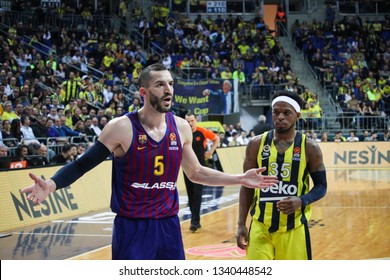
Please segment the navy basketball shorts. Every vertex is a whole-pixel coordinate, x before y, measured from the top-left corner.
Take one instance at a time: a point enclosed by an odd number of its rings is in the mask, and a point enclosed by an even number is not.
[[[185,256],[179,217],[175,216],[159,219],[132,219],[121,217],[117,215],[114,221],[112,241],[112,260],[184,260]]]

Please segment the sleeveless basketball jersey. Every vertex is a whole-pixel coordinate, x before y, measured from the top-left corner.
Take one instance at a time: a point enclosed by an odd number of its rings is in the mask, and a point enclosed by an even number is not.
[[[288,196],[300,196],[306,194],[309,190],[310,177],[306,165],[306,136],[297,131],[293,144],[283,154],[279,154],[275,146],[273,139],[274,129],[263,134],[257,158],[259,168],[264,166],[267,168],[263,175],[270,175],[278,177],[279,183],[271,187],[263,189],[255,189],[254,202],[251,208],[251,212],[252,218],[264,224],[268,228],[269,232],[284,232],[296,228],[302,224],[307,223],[311,215],[311,206],[302,207],[292,214],[286,215],[278,211],[276,206],[276,202]]]
[[[126,154],[122,157],[113,159],[112,191],[111,206],[112,211],[123,217],[134,218],[148,218],[157,219],[177,215],[179,209],[177,185],[176,184],[182,156],[182,148],[178,130],[174,119],[174,115],[170,112],[166,114],[166,122],[167,126],[165,135],[158,143],[149,136],[140,123],[137,112],[126,114],[132,123],[133,135],[133,140]]]

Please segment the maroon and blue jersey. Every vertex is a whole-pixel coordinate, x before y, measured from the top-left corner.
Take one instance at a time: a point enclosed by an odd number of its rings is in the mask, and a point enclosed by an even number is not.
[[[122,158],[113,158],[112,188],[111,207],[112,211],[123,217],[132,218],[147,218],[158,219],[177,215],[179,208],[177,185],[178,174],[182,157],[182,146],[180,140],[179,133],[174,119],[174,115],[170,112],[166,114],[166,122],[167,126],[165,135],[158,143],[149,136],[140,123],[137,112],[126,114],[132,123],[133,135],[133,140],[126,154]]]

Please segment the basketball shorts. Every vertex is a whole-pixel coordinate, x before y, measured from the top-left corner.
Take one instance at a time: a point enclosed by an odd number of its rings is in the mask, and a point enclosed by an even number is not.
[[[112,260],[184,260],[185,256],[182,238],[179,218],[176,216],[160,219],[131,219],[123,217],[117,215],[114,221],[112,241]]]
[[[247,259],[252,260],[308,260],[312,259],[311,250],[310,237],[307,223],[294,229],[284,232],[278,232],[270,233],[264,224],[254,220],[252,220],[249,235],[247,251]]]

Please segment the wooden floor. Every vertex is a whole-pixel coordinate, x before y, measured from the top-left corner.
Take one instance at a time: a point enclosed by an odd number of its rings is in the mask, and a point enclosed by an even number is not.
[[[327,260],[390,259],[390,168],[383,169],[357,170],[352,169],[327,171],[328,183],[328,192],[325,198],[313,205],[313,213],[310,225],[313,254],[313,259]],[[72,226],[64,226],[54,231],[51,224],[50,232],[56,232],[51,238],[45,235],[45,231],[34,228],[14,232],[11,237],[0,238],[0,259],[82,259],[107,260],[111,258],[110,244],[111,238],[112,214],[101,214],[100,223],[84,223],[81,231],[79,219],[74,219],[69,222]],[[181,205],[183,238],[186,251],[186,258],[190,260],[203,259],[213,260],[226,259],[245,259],[245,252],[235,247],[235,238],[238,208],[237,199],[237,189],[224,188],[221,192],[221,196],[215,199],[206,197],[203,209],[209,212],[201,217],[202,229],[194,234],[188,230],[189,224],[185,203]],[[36,244],[42,244],[41,248],[37,245],[25,246],[34,239]],[[64,252],[73,248],[72,255],[68,256]],[[59,249],[63,253],[54,253]],[[45,242],[39,241],[46,237]],[[56,227],[62,226],[57,222]],[[87,225],[87,231],[83,228]]]

